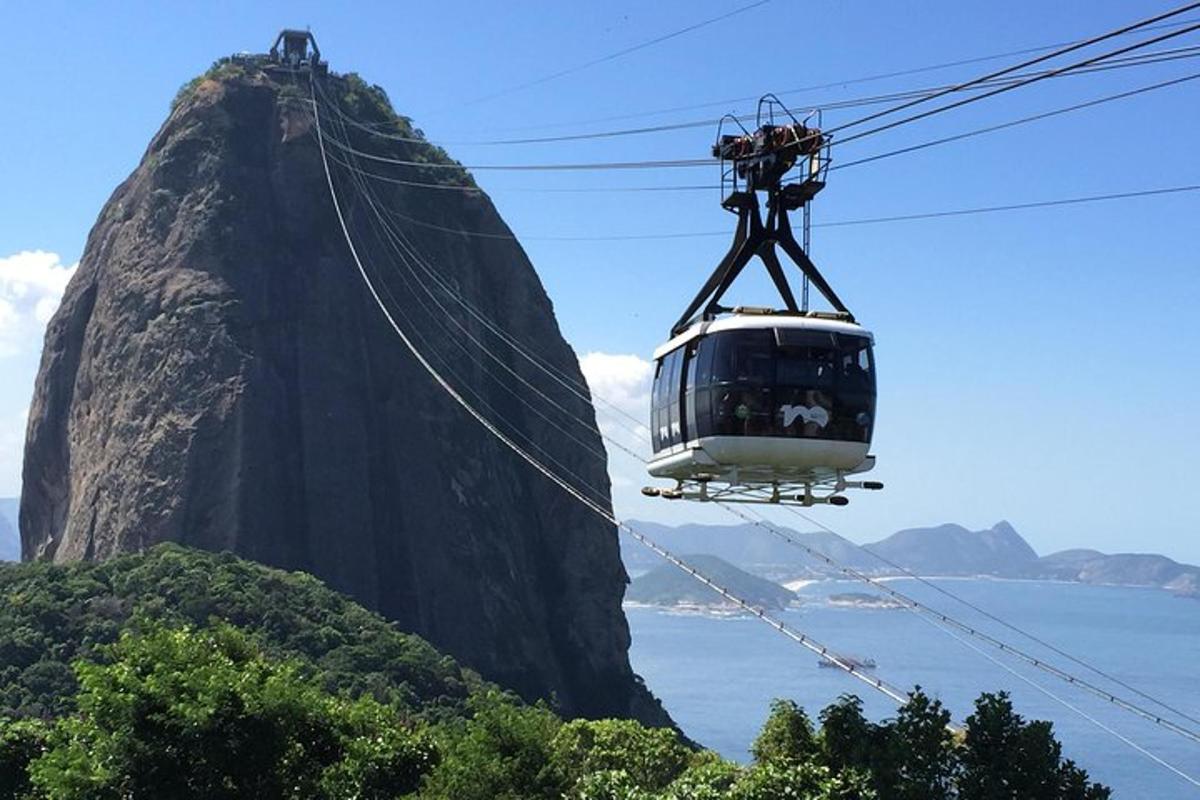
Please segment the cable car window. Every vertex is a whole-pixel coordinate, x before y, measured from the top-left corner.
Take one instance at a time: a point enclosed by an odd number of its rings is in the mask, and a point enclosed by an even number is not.
[[[696,365],[696,381],[694,395],[688,402],[694,407],[694,412],[689,407],[688,428],[687,434],[689,438],[697,438],[714,435],[710,386],[712,382],[712,369],[714,354],[717,349],[717,340],[713,337],[707,336],[699,339],[696,345],[696,354],[694,358]]]
[[[685,399],[688,438],[718,435],[832,439],[846,441],[869,441],[874,414],[875,392],[871,343],[868,337],[820,330],[784,328],[719,332],[702,337],[696,347],[694,379],[689,369],[689,392]],[[711,370],[705,370],[711,359]]]
[[[696,386],[700,341],[694,340],[687,346],[685,358],[684,405],[682,438],[684,442],[694,438],[697,426],[696,407]]]
[[[695,342],[696,352],[695,360],[696,366],[696,387],[708,386],[712,379],[713,358],[716,348],[714,339],[710,337],[704,337]]]
[[[771,378],[772,345],[769,330],[759,330],[737,331],[717,334],[715,351],[713,356],[712,383],[769,383]]]
[[[783,348],[832,347],[835,345],[836,334],[830,331],[824,331],[790,328],[775,328],[774,333],[775,341],[778,347]]]
[[[663,379],[667,357],[665,356],[657,362],[656,371],[653,388],[653,404],[655,408],[663,406],[663,399],[666,383]]]
[[[667,356],[657,361],[655,376],[652,388],[651,431],[653,449],[657,452],[665,447],[667,429],[669,424],[665,418],[665,410],[663,400],[664,393],[667,385],[666,374]]]
[[[673,354],[674,360],[672,367],[672,390],[670,398],[670,442],[673,446],[683,443],[683,391],[685,360],[685,349],[681,348]]]

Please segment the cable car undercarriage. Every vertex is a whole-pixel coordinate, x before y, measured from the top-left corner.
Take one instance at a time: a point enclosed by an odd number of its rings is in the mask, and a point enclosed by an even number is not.
[[[875,373],[872,334],[862,328],[808,256],[809,203],[823,187],[828,164],[829,138],[786,112],[790,123],[773,124],[778,100],[769,94],[759,102],[759,128],[752,134],[719,136],[712,153],[722,162],[722,206],[739,217],[732,246],[671,330],[671,339],[654,353],[656,364],[651,414],[653,456],[647,467],[651,475],[676,481],[671,488],[645,487],[642,494],[668,499],[801,505],[847,505],[846,489],[883,489],[882,483],[847,479],[872,469],[876,460],[868,451],[873,431],[875,406]],[[720,300],[754,257],[762,261],[782,301],[783,309],[722,306]],[[802,300],[798,303],[776,252],[777,245],[802,272]],[[808,285],[814,285],[834,310],[816,312],[808,308]],[[789,213],[800,209],[803,214],[803,246],[794,238]],[[783,177],[799,164],[802,178],[786,183]],[[763,219],[758,193],[765,193],[767,213]],[[764,105],[770,121],[762,122]]]

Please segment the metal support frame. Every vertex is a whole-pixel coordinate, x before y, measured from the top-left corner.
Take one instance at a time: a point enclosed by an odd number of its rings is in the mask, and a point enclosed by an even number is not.
[[[812,113],[802,123],[773,95],[767,94],[759,102],[756,132],[747,131],[732,114],[722,119],[722,127],[727,119],[740,127],[743,135],[723,135],[720,126],[712,154],[721,160],[722,206],[739,217],[732,245],[672,329],[672,335],[677,335],[700,319],[710,319],[730,309],[720,305],[723,296],[753,258],[761,259],[788,313],[809,313],[809,286],[815,286],[835,310],[853,322],[853,316],[808,256],[811,201],[823,187],[828,164],[829,138],[821,133],[819,113],[816,127],[807,126]],[[777,245],[801,271],[803,283],[800,303],[796,299],[776,252]],[[801,208],[803,245],[797,242],[792,230],[789,213]],[[784,184],[783,179],[798,164],[807,168],[802,180]],[[776,124],[776,110],[790,118],[791,124]],[[762,214],[758,192],[766,194],[766,220]],[[731,191],[725,196],[727,182]]]
[[[726,207],[738,213],[738,224],[731,247],[672,329],[675,336],[701,318],[710,318],[727,309],[719,305],[723,295],[755,256],[762,260],[787,310],[794,313],[801,311],[782,268],[775,249],[777,244],[800,270],[804,278],[821,293],[834,309],[853,321],[853,316],[795,238],[790,222],[788,189],[777,182],[766,190],[768,212],[764,223],[757,193],[752,186],[746,191],[734,192],[725,202]],[[805,199],[800,207],[808,207]],[[807,297],[803,309],[807,311]]]
[[[642,492],[645,496],[674,500],[680,499],[704,502],[733,503],[811,507],[815,505],[845,506],[850,500],[842,494],[848,489],[883,490],[883,483],[875,481],[848,481],[842,471],[829,478],[806,481],[778,482],[767,484],[745,484],[734,481],[728,483],[703,480],[677,480],[675,488],[643,487]]]

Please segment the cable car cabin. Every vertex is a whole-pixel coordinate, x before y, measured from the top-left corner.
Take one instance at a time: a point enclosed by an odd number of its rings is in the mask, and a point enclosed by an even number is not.
[[[872,469],[875,457],[868,455],[874,423],[876,392],[872,334],[855,323],[811,314],[742,313],[693,325],[655,351],[656,369],[652,393],[651,428],[654,455],[648,465],[649,474],[678,481],[678,490],[647,489],[647,493],[673,498],[843,504],[848,500],[837,493],[848,487],[881,488],[879,483],[847,483],[844,476]],[[813,486],[831,488],[824,496],[813,495]]]

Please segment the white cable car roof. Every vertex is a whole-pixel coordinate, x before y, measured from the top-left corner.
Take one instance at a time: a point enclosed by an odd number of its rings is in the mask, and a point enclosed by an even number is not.
[[[656,349],[652,355],[655,360],[659,359],[694,339],[707,334],[733,330],[748,330],[781,328],[826,331],[867,337],[874,344],[873,336],[870,331],[855,323],[823,316],[794,314],[785,312],[775,312],[768,309],[746,309],[738,308],[730,315],[716,319],[698,322]]]

